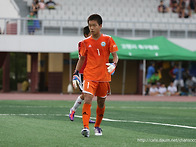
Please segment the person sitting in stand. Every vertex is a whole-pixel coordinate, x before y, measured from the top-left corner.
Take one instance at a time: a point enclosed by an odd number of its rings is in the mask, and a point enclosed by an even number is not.
[[[151,96],[155,96],[159,95],[159,92],[157,87],[155,83],[151,83],[151,86],[149,92],[150,97]]]
[[[191,17],[192,13],[191,12],[191,8],[189,4],[189,1],[185,0],[181,0],[179,10],[179,18],[187,18]]]
[[[41,10],[45,9],[45,5],[46,7],[44,0],[41,0],[39,3],[39,7]]]
[[[178,92],[177,91],[177,87],[173,84],[173,80],[171,83],[170,81],[170,84],[167,89],[168,93],[168,95],[175,96],[177,96],[181,94]]]
[[[157,83],[160,79],[160,78],[157,71],[148,79],[148,83]]]
[[[167,88],[166,88],[164,83],[161,83],[161,84],[158,90],[160,95],[163,96],[167,95]]]
[[[57,5],[53,0],[48,0],[50,1],[46,2],[46,7],[51,10],[51,9],[55,9],[56,4]]]
[[[188,92],[188,95],[192,95],[193,93],[193,91],[192,91],[194,88],[194,81],[193,81],[191,76],[190,76],[186,79],[185,83],[185,87]]]
[[[158,7],[158,12],[162,13],[166,13],[169,12],[169,8],[167,7],[163,4],[163,0],[161,0],[160,3],[160,5]]]
[[[178,13],[179,11],[179,4],[177,0],[171,0],[170,4],[171,10],[173,13]]]

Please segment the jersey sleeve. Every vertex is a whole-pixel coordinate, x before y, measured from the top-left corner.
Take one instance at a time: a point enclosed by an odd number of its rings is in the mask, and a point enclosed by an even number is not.
[[[109,45],[110,51],[110,53],[117,52],[118,50],[118,48],[115,42],[112,37],[111,37],[109,41],[110,47]]]
[[[85,45],[84,41],[83,40],[80,44],[80,51],[79,52],[80,56],[86,56],[87,51]]]

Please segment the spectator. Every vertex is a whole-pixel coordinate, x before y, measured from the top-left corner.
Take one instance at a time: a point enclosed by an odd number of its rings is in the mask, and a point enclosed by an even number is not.
[[[170,6],[173,13],[178,13],[179,11],[179,4],[178,0],[171,0],[170,2]]]
[[[152,64],[148,67],[147,72],[146,80],[148,81],[149,77],[150,79],[151,77],[155,72],[155,70],[154,66],[155,68],[155,63],[150,63]],[[148,82],[147,81],[147,83],[148,83]]]
[[[187,18],[191,17],[191,8],[189,2],[189,0],[180,0],[179,16],[179,18]]]
[[[155,72],[148,80],[148,83],[157,83],[160,79],[158,73],[159,72]]]
[[[39,9],[43,10],[44,8],[45,10],[45,4],[44,0],[41,0],[39,3]]]
[[[172,69],[169,71],[169,76],[171,77],[171,81],[174,81],[176,77],[174,73],[173,72],[173,71],[176,67],[176,65],[173,65]]]
[[[195,85],[196,83],[196,76],[195,78],[193,75],[192,80],[194,83]]]
[[[177,96],[181,93],[177,92],[177,87],[173,84],[173,80],[171,83],[170,81],[170,84],[167,89],[168,93],[168,95],[175,96]]]
[[[155,96],[159,95],[159,93],[158,88],[157,88],[155,83],[152,83],[150,87],[149,94],[151,96]]]
[[[150,63],[152,64],[148,67],[147,71],[146,82],[146,90],[144,91],[146,91],[145,95],[148,95],[149,90],[150,86],[150,83],[149,85],[148,81],[155,72],[155,67],[154,69],[155,63]]]
[[[182,74],[183,80],[184,81],[186,81],[189,77],[190,75],[188,67]]]
[[[49,9],[55,9],[56,4],[57,5],[54,1],[50,0],[47,2],[46,3],[46,7]]]
[[[196,62],[192,62],[191,61],[190,66],[189,72],[191,76],[196,76]]]
[[[179,69],[177,66],[176,66],[174,70],[173,69],[173,74],[175,74],[174,86],[177,86],[178,84],[182,87],[184,87],[184,82],[182,78],[182,73],[184,72],[184,68]]]
[[[190,7],[196,14],[196,0],[190,0]]]
[[[32,10],[28,16],[27,15],[28,19],[28,32],[30,35],[34,35],[35,29],[34,22],[34,18],[36,18],[33,11]]]
[[[24,92],[28,91],[29,85],[28,81],[26,80],[25,79],[22,83],[21,91]]]
[[[33,4],[32,11],[33,11],[35,16],[37,16],[39,8],[39,4],[38,3],[34,5]]]
[[[164,68],[160,67],[159,67],[157,71],[158,72],[159,80],[163,79],[162,78],[162,69]]]
[[[166,88],[164,83],[161,83],[161,85],[158,90],[160,95],[163,96],[165,96],[167,93],[167,88]]]
[[[192,95],[192,91],[194,87],[194,83],[191,76],[189,76],[186,81],[185,83],[185,87],[187,91],[188,90],[189,95]]]
[[[34,19],[34,24],[35,30],[41,29],[40,28],[40,22],[37,18],[35,21]]]
[[[32,5],[32,7],[39,3],[39,0],[33,0]]]
[[[162,13],[166,13],[169,12],[169,8],[167,7],[163,4],[163,0],[161,0],[160,3],[160,5],[158,7],[158,12]]]
[[[196,95],[196,76],[195,78],[193,75],[192,80],[194,84],[193,83],[193,88]]]

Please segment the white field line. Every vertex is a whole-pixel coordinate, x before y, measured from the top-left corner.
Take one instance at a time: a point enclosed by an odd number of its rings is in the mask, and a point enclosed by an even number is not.
[[[136,121],[122,120],[116,120],[107,118],[103,118],[103,121],[116,122],[132,123],[145,124],[157,125],[164,126],[176,127],[183,128],[192,129],[196,129],[196,127],[182,125],[172,124],[168,124],[153,122]],[[45,116],[49,115],[54,116],[69,116],[69,114],[63,115],[65,114],[0,114],[0,116]],[[75,116],[75,117],[80,118],[82,118],[82,116],[76,115]],[[93,120],[97,119],[95,117],[91,117],[91,119],[95,119]]]
[[[112,109],[116,108],[125,109],[175,109],[180,110],[193,109],[193,110],[196,109],[196,107],[133,107],[129,106],[131,107],[127,106],[116,107],[112,106],[107,106],[106,110],[107,108]]]
[[[52,116],[66,116],[63,114],[0,114],[0,116],[49,116],[47,115]]]
[[[111,106],[107,106],[107,109],[115,109],[113,108],[117,109],[115,108],[119,109],[117,108],[122,109],[170,109],[185,110],[196,110],[196,107],[142,107],[122,106],[118,107],[117,105],[117,107]],[[67,106],[21,106],[7,105],[8,106],[4,105],[6,106],[0,106],[0,108],[6,108],[4,107],[13,108],[67,108]]]
[[[133,123],[148,124],[156,125],[167,126],[174,127],[185,128],[192,129],[196,129],[196,127],[182,125],[172,124],[167,124],[154,122],[150,122],[136,121],[121,120],[116,120],[107,118],[103,118],[103,121],[118,122]],[[82,118],[82,116],[76,115],[73,116],[75,117]],[[97,118],[91,117],[91,119],[95,119]],[[65,116],[70,116],[68,114]]]

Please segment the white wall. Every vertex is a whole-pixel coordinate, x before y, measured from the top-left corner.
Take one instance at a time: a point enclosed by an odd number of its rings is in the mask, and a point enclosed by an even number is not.
[[[20,36],[14,35],[0,35],[0,51],[6,52],[4,51],[13,52],[50,52],[63,53],[67,53],[72,52],[77,50],[77,46],[78,42],[82,40],[85,37],[81,36],[39,36],[33,35],[35,36],[27,35],[18,35]],[[168,39],[171,41],[179,45],[192,51],[196,51],[196,39]],[[139,39],[137,38],[128,38],[131,39]]]
[[[192,51],[196,51],[196,39],[170,39],[170,41],[171,41],[176,44],[177,44],[182,47],[183,47]]]
[[[0,51],[6,52],[4,51],[13,52],[48,52],[65,53],[72,52],[77,50],[77,43],[83,39],[83,36],[40,36],[22,35],[19,36],[15,35],[0,35]]]
[[[12,3],[11,4],[11,0],[0,0],[0,18],[18,18],[20,17],[17,11],[14,7]],[[0,26],[1,30],[4,30],[4,25],[5,25],[3,20],[0,19]]]

